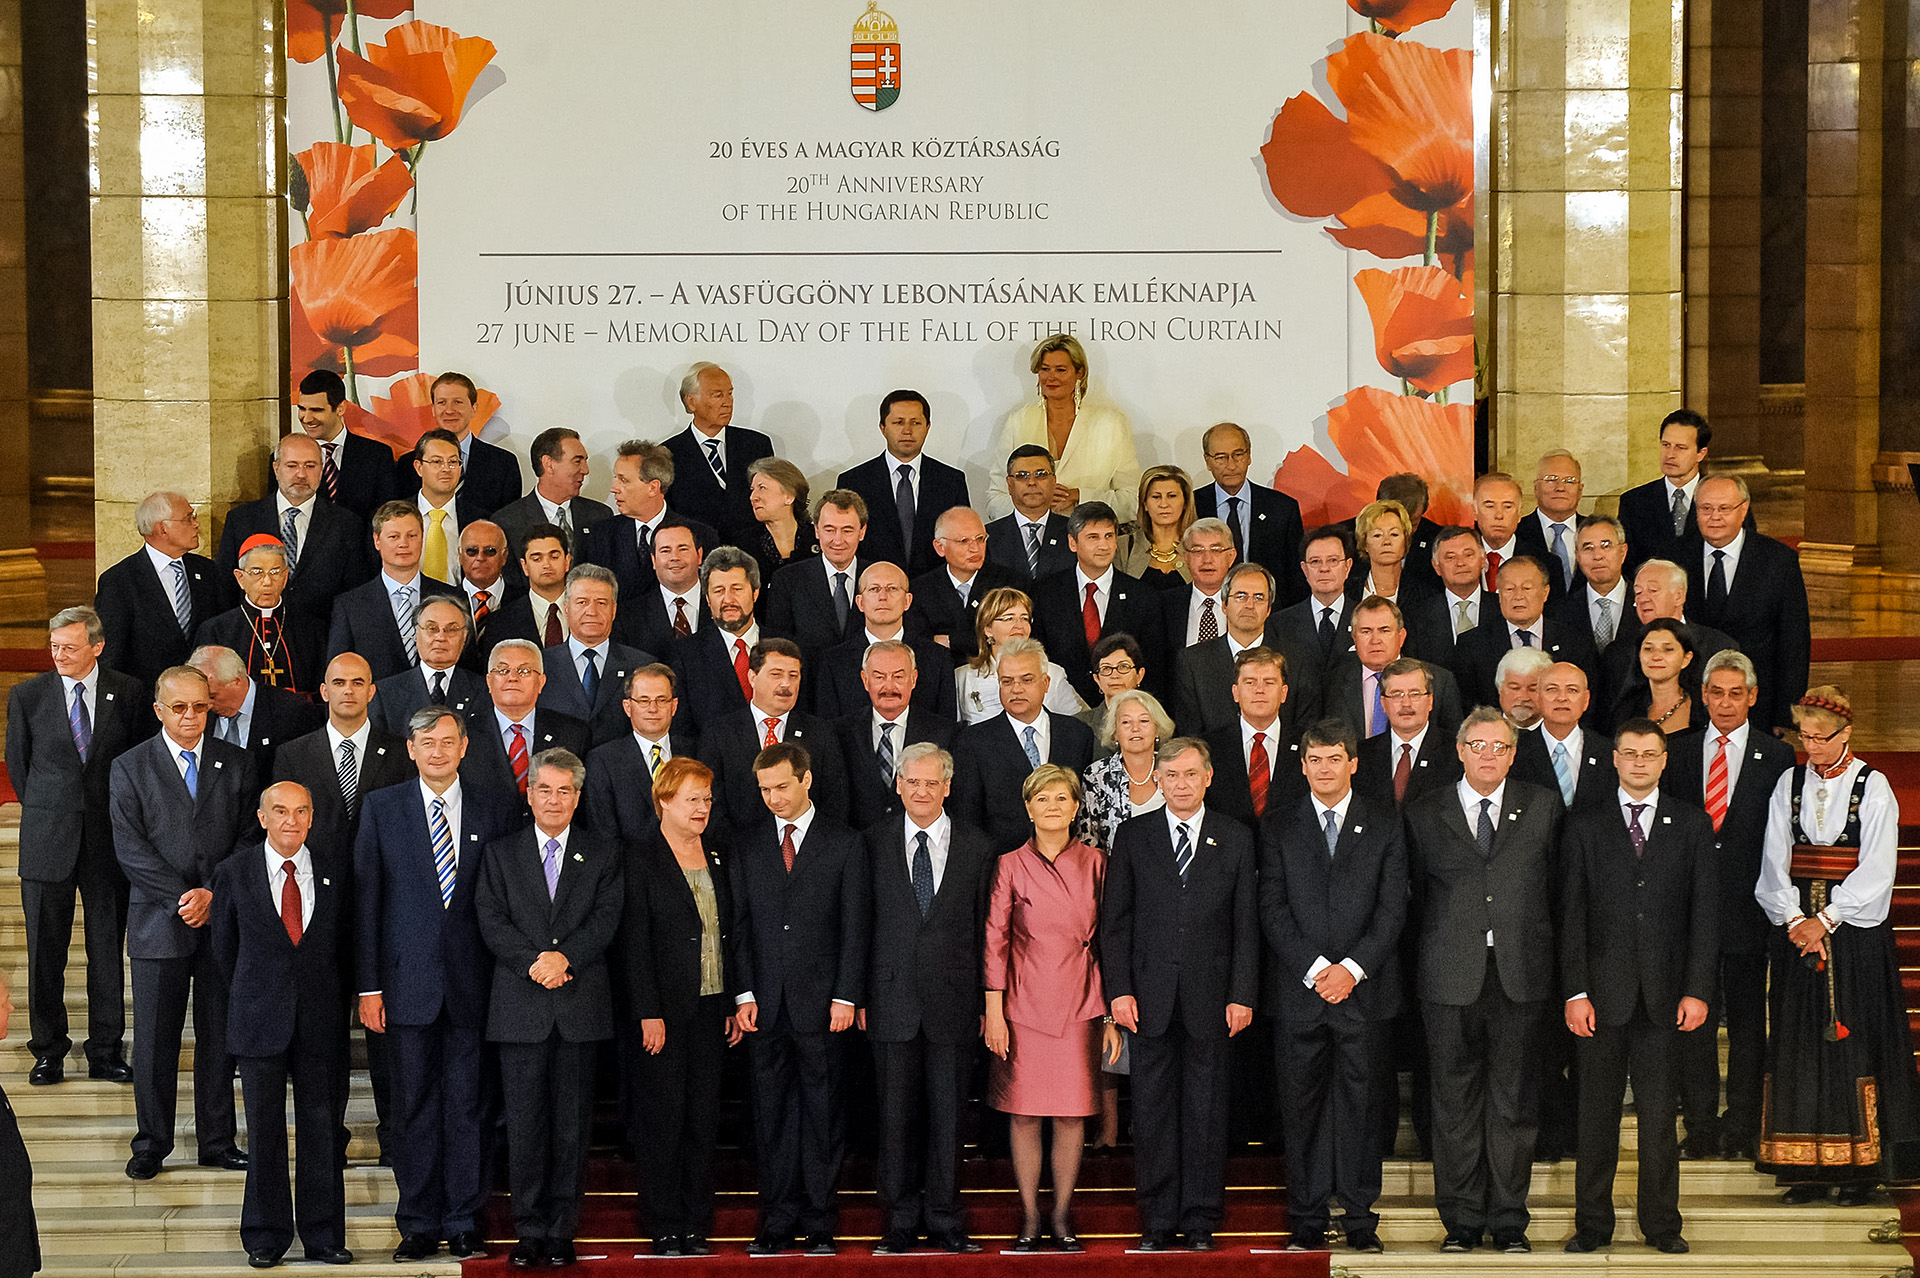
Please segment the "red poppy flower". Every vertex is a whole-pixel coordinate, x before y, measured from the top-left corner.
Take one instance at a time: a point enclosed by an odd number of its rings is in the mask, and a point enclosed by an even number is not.
[[[1381,478],[1406,471],[1421,475],[1429,485],[1428,517],[1442,524],[1470,522],[1472,477],[1473,408],[1470,403],[1443,405],[1414,396],[1401,396],[1369,386],[1348,391],[1344,403],[1328,411],[1329,433],[1347,469],[1344,474],[1334,469],[1329,460],[1311,448],[1300,447],[1285,456],[1272,485],[1299,500],[1305,525],[1348,519],[1374,498]]]
[[[342,239],[311,240],[292,246],[289,253],[291,283],[313,334],[323,344],[357,350],[387,335],[405,339],[417,348],[417,243],[412,230],[396,228]]]
[[[1272,486],[1294,498],[1300,507],[1303,526],[1310,528],[1341,520],[1357,513],[1361,504],[1353,504],[1349,510],[1347,476],[1333,467],[1316,449],[1301,445],[1287,454],[1273,477]]]
[[[392,447],[398,455],[413,449],[422,433],[436,425],[432,415],[431,392],[434,374],[419,372],[395,381],[389,386],[387,396],[372,396],[368,411],[349,404],[347,408],[348,427],[378,439]],[[500,407],[500,399],[491,391],[481,387],[471,428],[476,435]]]
[[[495,55],[495,45],[482,38],[461,36],[448,28],[415,20],[389,29],[385,45],[367,45],[365,58],[342,49],[339,54],[338,97],[352,122],[397,152],[443,138],[456,127],[473,83]]]
[[[297,63],[305,64],[320,60],[329,46],[339,37],[347,8],[347,0],[287,0],[286,41],[288,56]],[[412,7],[413,0],[360,0],[355,7],[360,16],[387,19],[401,16]]]
[[[1401,34],[1420,24],[1446,16],[1455,0],[1348,0],[1350,8],[1358,14],[1371,20],[1384,31]]]
[[[1387,272],[1371,268],[1357,272],[1354,282],[1369,310],[1374,330],[1377,357],[1386,371],[1431,394],[1474,375],[1474,303],[1471,290],[1440,266],[1419,266]]]
[[[355,372],[377,377],[390,376],[419,368],[417,290],[414,297],[398,311],[389,317],[380,336],[354,350]],[[343,374],[346,370],[340,345],[324,341],[314,332],[296,285],[290,289],[290,316],[289,321],[290,363],[297,377],[307,371],[325,370]]]
[[[350,146],[333,142],[320,142],[295,156],[307,178],[309,194],[308,238],[316,239],[348,237],[376,227],[397,208],[414,183],[405,161],[396,154],[377,165],[375,145]]]

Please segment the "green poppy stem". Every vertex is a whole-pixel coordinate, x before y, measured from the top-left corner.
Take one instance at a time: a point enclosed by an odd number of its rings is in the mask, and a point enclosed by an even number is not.
[[[346,17],[349,29],[353,52],[358,56],[363,56],[358,24],[357,4],[355,0],[347,0]]]
[[[336,142],[345,143],[348,139],[347,128],[343,126],[338,88],[338,80],[334,45],[329,41],[326,46],[326,53],[325,57],[334,122]]]
[[[1438,210],[1427,212],[1427,223],[1424,260],[1423,264],[1430,266],[1437,263],[1437,242]]]
[[[408,164],[410,173],[414,179],[409,210],[411,214],[417,214],[418,192],[419,192],[418,171],[427,144],[423,140],[408,152]]]
[[[357,406],[361,403],[357,391],[357,383],[353,360],[353,349],[349,346],[341,346],[345,383],[348,396]]]

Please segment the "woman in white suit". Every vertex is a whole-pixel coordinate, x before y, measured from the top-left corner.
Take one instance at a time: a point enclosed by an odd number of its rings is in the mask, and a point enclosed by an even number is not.
[[[1135,518],[1140,471],[1129,421],[1116,407],[1083,404],[1088,382],[1088,364],[1082,345],[1071,335],[1053,334],[1036,345],[1029,364],[1037,379],[1039,398],[1010,413],[1002,428],[995,454],[996,463],[1022,444],[1041,444],[1055,457],[1057,483],[1053,500],[1053,510],[1065,516],[1083,501],[1102,501],[1112,506],[1124,524]],[[989,519],[1008,515],[1013,508],[1003,475],[996,473],[991,481],[988,502]]]

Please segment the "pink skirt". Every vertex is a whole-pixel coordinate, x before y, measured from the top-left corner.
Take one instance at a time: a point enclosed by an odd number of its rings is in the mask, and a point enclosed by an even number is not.
[[[1068,1025],[1064,1036],[1053,1036],[1028,1025],[1010,1024],[1010,1049],[1006,1061],[991,1055],[988,1100],[993,1108],[1011,1114],[1046,1117],[1083,1117],[1100,1113],[1099,1080],[1103,1021],[1098,1018]]]

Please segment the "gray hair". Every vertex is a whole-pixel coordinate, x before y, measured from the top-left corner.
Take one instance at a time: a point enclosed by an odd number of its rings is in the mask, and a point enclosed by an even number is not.
[[[911,645],[901,640],[880,640],[868,646],[862,657],[861,670],[865,671],[874,655],[896,655],[903,654],[907,657],[910,669],[917,670],[917,660]]]
[[[1225,576],[1222,587],[1222,594],[1233,594],[1235,579],[1243,574],[1258,572],[1265,586],[1270,608],[1275,604],[1276,583],[1273,574],[1262,565],[1250,560],[1243,560],[1235,564]]]
[[[1550,461],[1563,458],[1572,462],[1577,470],[1582,469],[1579,458],[1572,452],[1564,448],[1554,448],[1542,453],[1537,460],[1536,469]]]
[[[721,545],[710,551],[702,562],[700,570],[700,582],[702,594],[706,593],[710,576],[717,571],[744,570],[747,576],[750,587],[757,592],[761,589],[762,582],[758,562],[752,555],[737,547],[729,545]]]
[[[500,641],[492,647],[488,663],[490,667],[493,658],[498,656],[502,650],[511,648],[525,653],[531,665],[537,672],[544,673],[543,650],[534,642],[521,638],[508,638]]]
[[[1102,719],[1099,744],[1109,746],[1115,744],[1117,719],[1128,704],[1139,704],[1153,720],[1156,741],[1166,741],[1173,737],[1175,725],[1157,698],[1143,689],[1135,688],[1125,690],[1115,695],[1108,704]]]
[[[85,606],[73,606],[61,610],[51,617],[48,624],[50,632],[75,624],[84,625],[88,645],[104,642],[104,628],[100,617],[93,608]]]
[[[1509,747],[1517,745],[1519,729],[1496,707],[1479,706],[1466,716],[1456,734],[1456,744],[1465,744],[1474,729],[1487,724],[1497,724],[1503,727],[1507,735]]]
[[[1155,767],[1164,766],[1185,752],[1192,750],[1199,752],[1203,767],[1212,769],[1211,750],[1205,741],[1197,737],[1188,736],[1172,738],[1161,743],[1155,752]]]
[[[706,361],[697,361],[691,365],[681,381],[679,391],[681,401],[684,409],[688,397],[697,392],[701,376],[708,371],[725,372],[719,365]]]
[[[996,667],[1004,664],[1005,660],[1010,657],[1032,655],[1038,658],[1044,671],[1049,660],[1042,642],[1030,637],[1015,637],[998,644],[995,651]]]
[[[1688,585],[1688,574],[1681,565],[1671,560],[1654,558],[1644,561],[1636,572],[1636,581],[1640,575],[1650,569],[1655,569],[1665,574],[1669,588],[1677,586],[1684,595]]]
[[[944,539],[950,536],[951,521],[963,516],[971,516],[982,521],[983,527],[985,522],[977,512],[968,506],[955,506],[942,511],[935,521],[933,534],[935,538]]]
[[[264,554],[278,555],[284,565],[291,564],[291,558],[284,543],[277,540],[264,540],[240,554],[237,561],[238,566],[246,567],[254,557]]]
[[[940,762],[943,780],[951,780],[955,770],[954,758],[949,752],[930,740],[910,744],[903,748],[898,757],[896,776],[911,764],[930,757],[937,757]]]
[[[1729,472],[1706,475],[1702,482],[1713,480],[1722,481],[1733,485],[1738,493],[1741,502],[1751,502],[1751,497],[1749,487],[1743,477],[1736,473]]]
[[[1537,676],[1554,664],[1553,658],[1540,648],[1527,647],[1510,650],[1500,660],[1495,670],[1496,684],[1514,676]]]
[[[586,772],[585,766],[578,756],[563,747],[553,747],[534,754],[529,766],[529,778],[536,777],[543,768],[553,768],[567,772],[575,789],[583,789]]]
[[[450,707],[442,704],[430,704],[415,711],[408,719],[408,734],[410,738],[434,727],[442,720],[450,718],[455,722],[460,738],[464,739],[467,734],[465,721],[461,715]]]
[[[248,666],[232,648],[216,645],[203,645],[194,649],[186,663],[198,670],[211,682],[228,683],[249,677]]]
[[[474,636],[474,623],[467,605],[466,597],[463,593],[458,595],[435,594],[427,596],[415,607],[414,624],[417,631],[429,606],[441,606],[451,608],[459,614],[467,640],[471,641]]]
[[[566,576],[563,591],[563,603],[572,601],[574,586],[581,581],[592,581],[608,585],[617,604],[619,591],[617,578],[611,570],[603,566],[589,563],[580,563],[571,568]]]
[[[1714,674],[1724,670],[1733,670],[1741,675],[1747,688],[1752,689],[1757,687],[1757,672],[1750,658],[1736,649],[1722,649],[1706,661],[1702,676],[1703,682]]]
[[[1232,530],[1225,521],[1215,517],[1199,518],[1182,533],[1180,544],[1183,551],[1190,551],[1192,540],[1199,535],[1211,535],[1224,538],[1232,545]]]
[[[169,490],[159,490],[150,494],[139,503],[134,512],[134,519],[137,532],[143,539],[149,536],[159,524],[172,518],[172,510],[175,502],[184,502],[191,506],[191,502],[185,495]]]

